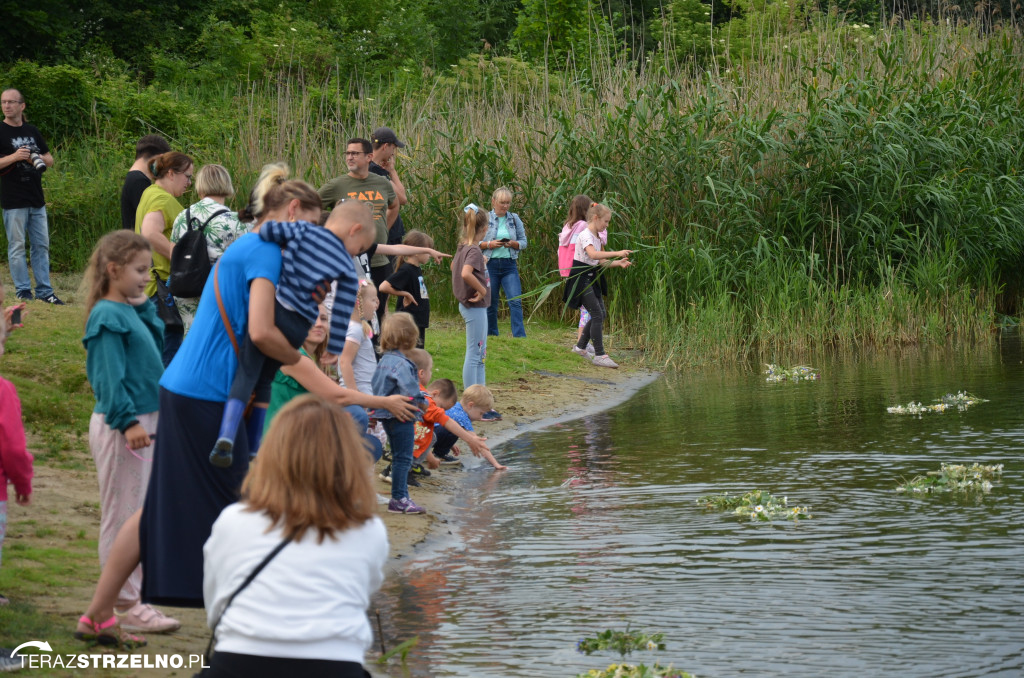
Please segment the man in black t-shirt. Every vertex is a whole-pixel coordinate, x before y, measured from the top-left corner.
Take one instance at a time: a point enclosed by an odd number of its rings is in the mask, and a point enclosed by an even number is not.
[[[169,144],[162,136],[154,134],[144,136],[137,142],[135,161],[129,169],[124,181],[120,198],[122,228],[134,231],[136,224],[136,211],[143,192],[151,185],[153,178],[150,163],[155,157],[171,150]]]
[[[44,138],[38,129],[24,120],[25,102],[21,92],[15,89],[8,89],[0,93],[0,104],[4,118],[0,125],[0,205],[8,241],[8,261],[18,300],[29,300],[33,298],[26,254],[26,238],[30,246],[32,272],[35,278],[35,298],[52,304],[63,305],[52,289],[49,276],[49,239],[47,217],[41,179],[42,172],[55,163]]]
[[[395,169],[395,155],[397,148],[404,148],[405,144],[399,141],[394,131],[386,127],[382,127],[375,130],[370,138],[373,146],[373,159],[369,166],[369,172],[388,178],[392,183],[397,199],[399,208],[408,202],[406,191]],[[387,244],[401,244],[405,231],[400,212],[389,230]]]

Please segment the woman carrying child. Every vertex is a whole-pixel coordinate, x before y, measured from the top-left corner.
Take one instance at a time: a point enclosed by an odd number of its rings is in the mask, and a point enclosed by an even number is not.
[[[237,439],[235,461],[229,470],[218,469],[209,464],[209,452],[216,439],[237,361],[228,332],[236,336],[247,332],[263,353],[285,364],[294,364],[300,357],[274,324],[275,286],[281,273],[282,251],[277,244],[263,241],[254,233],[242,236],[225,253],[208,282],[191,329],[178,356],[161,379],[160,414],[151,475],[143,510],[128,520],[118,534],[79,631],[93,634],[97,643],[120,644],[126,640],[116,628],[97,630],[94,620],[110,618],[119,589],[142,558],[144,601],[187,607],[202,607],[203,547],[214,521],[225,507],[237,501],[239,488],[249,465],[248,440],[244,434]],[[274,165],[264,168],[243,219],[257,221],[256,231],[263,222],[319,219],[321,198],[307,183],[288,179],[286,168]],[[417,410],[411,403],[403,403],[394,414],[408,418]],[[225,313],[222,318],[217,297],[221,297]]]
[[[376,497],[370,481],[370,460],[362,450],[357,429],[341,407],[310,395],[298,397],[279,411],[268,431],[258,458],[243,483],[240,502],[226,507],[214,524],[204,548],[203,590],[209,624],[214,630],[215,650],[209,667],[199,674],[204,678],[301,676],[305,678],[364,678],[363,658],[374,636],[366,613],[371,596],[381,586],[388,547],[386,530],[376,514]],[[243,583],[262,562],[266,564],[246,587]]]
[[[612,211],[605,205],[593,203],[587,213],[587,228],[579,233],[575,247],[574,258],[564,293],[564,300],[570,308],[585,308],[591,316],[572,351],[602,367],[615,368],[619,366],[604,352],[603,339],[603,322],[607,314],[603,298],[607,292],[607,285],[601,269],[607,267],[628,267],[630,250],[602,251],[601,233],[607,231]],[[586,349],[587,345],[592,339],[596,355],[592,359]]]
[[[423,348],[425,344],[425,331],[429,326],[430,307],[428,291],[423,277],[422,266],[431,259],[431,255],[425,252],[420,254],[400,256],[395,260],[396,270],[379,287],[380,293],[400,297],[395,310],[409,313],[413,318],[419,330],[418,348]],[[410,230],[402,240],[404,245],[426,248],[434,248],[434,242],[430,236],[418,230]]]
[[[106,564],[115,538],[124,523],[142,507],[150,475],[153,446],[151,438],[158,428],[159,380],[163,372],[161,357],[164,325],[157,316],[154,305],[144,293],[150,275],[151,249],[145,237],[121,229],[105,235],[93,251],[85,276],[87,319],[83,343],[87,353],[86,369],[96,400],[89,427],[89,446],[96,465],[100,492],[101,519],[99,541],[99,557],[101,568]],[[157,633],[175,631],[181,623],[139,600],[143,573],[137,566],[120,591],[114,608],[122,610],[120,624],[125,630]],[[100,628],[112,627],[116,618],[99,623]]]

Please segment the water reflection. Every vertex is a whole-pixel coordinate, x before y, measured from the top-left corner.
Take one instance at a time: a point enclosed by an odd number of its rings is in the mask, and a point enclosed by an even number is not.
[[[610,627],[642,627],[667,632],[667,652],[636,655],[638,661],[658,659],[704,676],[761,675],[812,676],[1018,676],[1024,672],[1024,530],[1020,516],[1024,514],[1024,427],[1019,405],[1022,368],[1019,341],[970,352],[936,352],[814,361],[824,377],[816,383],[765,384],[755,371],[680,375],[658,381],[620,408],[519,437],[501,451],[515,458],[515,473],[470,472],[457,502],[461,544],[413,564],[378,598],[388,639],[421,634],[422,643],[409,657],[413,676],[568,676],[609,663],[611,656],[585,657],[574,652],[576,639]],[[892,491],[899,479],[937,469],[941,462],[1005,463],[1004,475],[990,496],[969,500],[901,495]],[[801,524],[753,525],[696,507],[702,494],[762,488],[812,508],[813,519]],[[886,405],[931,399],[963,388],[991,400],[970,410],[912,417],[885,414]]]

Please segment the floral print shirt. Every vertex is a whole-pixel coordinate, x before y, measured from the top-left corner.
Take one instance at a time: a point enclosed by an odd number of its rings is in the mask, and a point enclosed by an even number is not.
[[[249,231],[249,226],[240,222],[235,211],[229,211],[215,217],[207,224],[204,232],[211,264],[214,266],[226,248],[238,238]],[[210,198],[206,197],[181,212],[174,220],[171,237],[172,244],[177,243],[187,231],[186,215],[190,213],[194,220],[201,224],[217,211],[230,209]],[[176,298],[176,299],[176,304],[183,321],[185,333],[187,333],[193,320],[200,298]]]

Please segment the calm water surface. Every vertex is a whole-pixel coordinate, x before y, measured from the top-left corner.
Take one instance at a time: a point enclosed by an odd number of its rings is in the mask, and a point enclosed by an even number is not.
[[[421,642],[408,661],[413,676],[568,676],[612,662],[613,654],[586,656],[574,652],[577,639],[607,628],[643,628],[666,632],[666,652],[633,654],[633,661],[670,663],[701,676],[1024,676],[1024,419],[1021,394],[1024,375],[1020,342],[1014,336],[989,349],[816,361],[824,377],[812,383],[766,384],[756,371],[666,376],[611,411],[521,436],[495,450],[512,469],[509,473],[468,472],[452,520],[462,540],[411,562],[400,577],[390,577],[377,601],[389,645],[419,633]],[[975,499],[907,496],[893,491],[900,479],[938,469],[940,462],[1005,463],[1004,475],[987,496]],[[694,501],[703,494],[764,489],[812,509],[813,519],[799,523],[753,524],[725,514],[701,510]],[[932,399],[963,388],[991,400],[966,411],[912,417],[886,414],[885,406]]]

